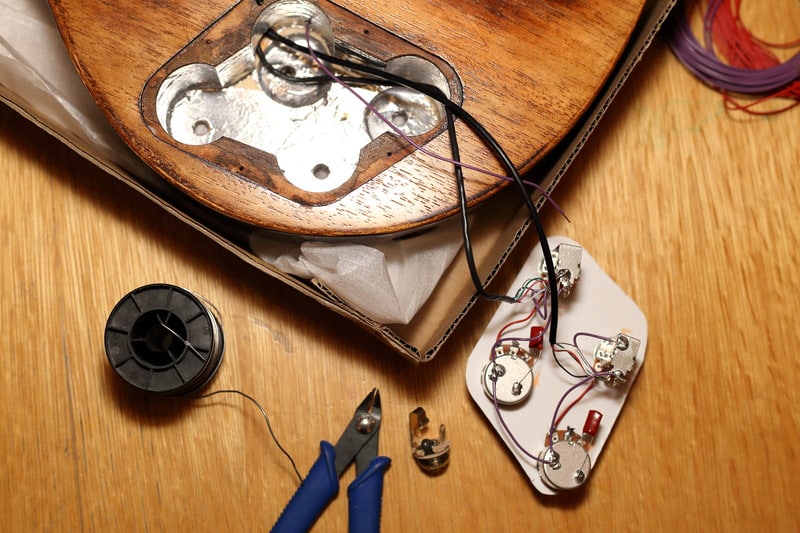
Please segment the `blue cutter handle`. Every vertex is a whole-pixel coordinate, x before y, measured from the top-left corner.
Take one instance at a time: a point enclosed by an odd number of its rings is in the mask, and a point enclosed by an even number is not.
[[[309,530],[338,492],[339,482],[334,464],[335,458],[335,451],[333,445],[323,440],[320,444],[320,454],[307,475],[281,514],[271,531],[275,533],[295,533]]]
[[[378,533],[380,529],[381,508],[384,474],[391,461],[386,457],[379,456],[372,459],[368,467],[348,486],[349,514],[349,533]]]

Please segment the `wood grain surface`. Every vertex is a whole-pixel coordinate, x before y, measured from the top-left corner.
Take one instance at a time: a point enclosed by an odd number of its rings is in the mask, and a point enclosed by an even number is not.
[[[337,189],[336,201],[315,205],[319,195],[306,194],[307,201],[295,201],[274,161],[263,152],[224,138],[208,145],[189,146],[176,142],[157,124],[146,88],[164,78],[154,75],[186,47],[192,59],[199,45],[217,65],[228,52],[249,46],[249,29],[266,2],[214,0],[181,3],[156,1],[120,3],[107,0],[53,0],[49,2],[76,67],[95,100],[125,141],[144,160],[183,192],[211,207],[248,224],[283,231],[321,235],[364,235],[402,232],[456,213],[458,201],[450,164],[416,153],[376,175],[374,165],[358,169],[351,180]],[[332,20],[336,34],[349,43],[358,38],[360,16],[376,25],[363,28],[377,42],[379,33],[388,32],[440,58],[458,73],[465,105],[493,133],[519,167],[527,169],[558,143],[590,104],[621,53],[644,4],[644,0],[545,2],[504,1],[500,9],[495,3],[456,0],[392,3],[351,0],[334,3],[322,0],[318,3]],[[506,173],[466,128],[459,132],[462,160],[492,171]],[[478,173],[470,176],[467,194],[473,204],[495,194],[505,183]],[[384,46],[386,57],[375,53],[375,45],[366,41],[362,49],[382,60],[410,53],[404,48]],[[437,136],[427,147],[438,154],[449,154],[446,134]],[[236,32],[231,29],[230,17],[242,21],[236,46],[230,43]],[[366,165],[371,150],[363,150],[360,165]],[[393,143],[392,153],[403,151],[404,144]],[[221,155],[234,153],[229,162]]]
[[[227,341],[227,354],[211,388],[236,388],[256,396],[269,413],[275,432],[305,473],[317,455],[320,439],[335,439],[357,401],[376,385],[381,389],[386,414],[379,447],[394,460],[386,476],[383,507],[384,531],[798,531],[800,523],[795,484],[800,471],[798,351],[800,207],[798,110],[769,118],[725,113],[719,95],[695,80],[657,39],[554,195],[572,220],[571,225],[546,208],[546,229],[578,240],[643,309],[651,325],[647,361],[587,487],[559,497],[539,497],[468,395],[464,380],[465,360],[493,312],[492,304],[479,304],[433,361],[415,368],[391,353],[367,333],[248,266],[87,163],[5,107],[0,110],[0,274],[1,365],[0,511],[6,531],[267,531],[295,489],[297,478],[270,438],[257,409],[234,396],[193,402],[144,397],[118,383],[103,353],[103,328],[110,309],[127,291],[149,282],[176,283],[204,296],[219,309]],[[412,460],[408,440],[407,413],[422,404],[435,424],[445,423],[453,446],[451,466],[441,477],[425,477]],[[345,531],[348,500],[342,491],[314,531]],[[788,23],[777,12],[748,14],[755,29],[770,35]],[[800,33],[795,3],[793,23],[786,31],[786,40]]]

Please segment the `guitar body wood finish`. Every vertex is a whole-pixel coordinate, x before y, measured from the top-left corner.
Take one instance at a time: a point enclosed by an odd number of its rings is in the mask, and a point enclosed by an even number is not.
[[[361,148],[353,175],[331,190],[309,193],[286,180],[273,154],[223,136],[205,144],[188,144],[175,139],[159,118],[158,90],[174,69],[196,63],[214,65],[249,45],[254,22],[273,1],[250,0],[234,3],[221,0],[115,2],[108,0],[50,0],[51,8],[73,61],[88,90],[119,134],[135,153],[178,189],[208,207],[248,225],[289,233],[330,237],[389,234],[408,231],[443,219],[459,211],[452,165],[420,153],[401,138],[387,132]],[[522,172],[530,169],[562,139],[590,104],[611,71],[639,17],[645,0],[554,1],[508,0],[487,1],[467,0],[380,2],[365,0],[320,1],[315,4],[329,17],[337,43],[381,61],[403,56],[421,56],[443,72],[449,92],[493,134]],[[462,161],[496,172],[504,172],[489,152],[463,124],[457,124]],[[490,198],[508,183],[473,171],[466,171],[467,189],[471,206]],[[447,157],[451,151],[442,124],[413,139],[429,150]],[[303,148],[313,164],[316,147],[311,143]]]

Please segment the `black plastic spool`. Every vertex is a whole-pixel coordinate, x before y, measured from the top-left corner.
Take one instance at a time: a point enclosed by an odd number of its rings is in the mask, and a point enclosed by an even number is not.
[[[151,284],[133,290],[119,301],[108,318],[105,330],[105,343],[106,355],[114,370],[124,381],[141,390],[160,394],[183,395],[200,389],[210,381],[221,363],[224,351],[223,333],[216,318],[207,306],[188,290],[170,284]]]

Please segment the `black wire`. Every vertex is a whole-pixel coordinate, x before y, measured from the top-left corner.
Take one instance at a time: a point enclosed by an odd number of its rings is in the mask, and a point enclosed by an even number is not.
[[[269,62],[261,46],[256,46],[255,50],[262,66],[271,74],[285,81],[296,84],[311,85],[330,83],[333,80],[326,74],[314,76],[297,77],[282,71]],[[357,77],[353,76],[341,75],[337,76],[340,80],[349,84],[391,86],[397,86],[398,84],[389,81],[384,78],[369,78],[362,76]],[[285,43],[281,38],[280,42]]]
[[[508,155],[486,128],[465,109],[448,98],[441,90],[434,86],[413,81],[389,72],[343,59],[320,52],[314,51],[314,55],[323,61],[356,71],[369,74],[415,90],[439,102],[450,112],[465,123],[484,143],[500,161],[520,190],[521,194],[538,237],[546,265],[551,302],[551,319],[549,340],[552,345],[557,343],[558,311],[558,288],[555,267],[547,238],[536,208],[518,171]],[[308,48],[282,36],[270,28],[263,35],[304,54],[312,53]],[[477,284],[476,289],[482,290],[482,284]]]
[[[331,78],[327,74],[315,76],[297,77],[281,71],[272,64],[268,62],[263,50],[257,45],[256,52],[260,62],[270,74],[289,83],[307,85],[315,85],[332,82]],[[400,85],[383,78],[359,76],[337,75],[340,81],[344,82],[350,85],[364,85],[387,86],[395,87]]]
[[[493,294],[486,292],[475,265],[474,255],[472,250],[469,223],[467,213],[467,198],[462,166],[457,164],[454,167],[454,171],[458,188],[463,240],[463,244],[467,263],[472,281],[480,296],[491,301],[499,301],[509,303],[515,303],[516,301],[513,297]],[[449,109],[446,109],[446,115],[447,127],[451,148],[452,159],[457,163],[460,163],[460,156],[453,114]]]
[[[256,53],[262,65],[268,72],[277,77],[292,83],[313,85],[332,82],[331,81],[330,77],[326,75],[313,76],[309,77],[295,77],[281,71],[268,61],[265,54],[260,45],[256,45],[255,48]]]

